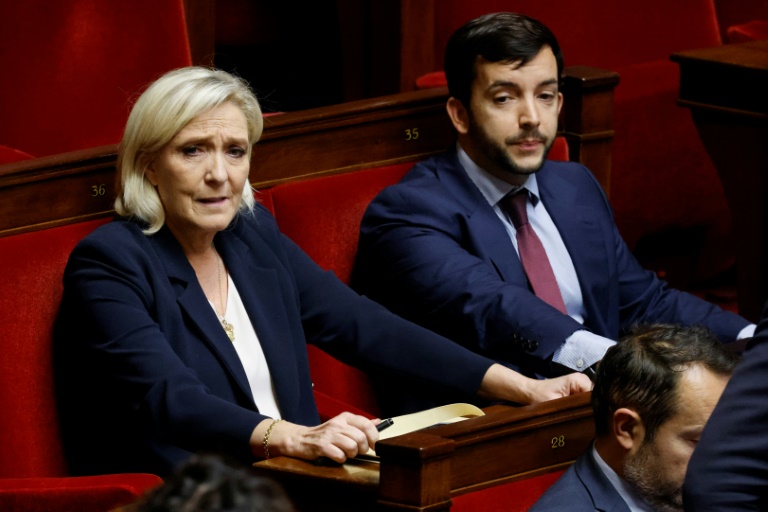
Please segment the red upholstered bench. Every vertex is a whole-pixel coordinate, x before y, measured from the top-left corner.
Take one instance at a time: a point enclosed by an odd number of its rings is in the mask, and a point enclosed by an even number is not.
[[[86,477],[68,477],[59,432],[55,399],[52,354],[52,331],[62,292],[62,274],[69,255],[78,240],[109,219],[102,219],[0,238],[0,267],[3,273],[0,297],[0,324],[3,330],[2,342],[3,356],[0,360],[0,471],[0,510],[29,511],[63,510],[102,511],[132,502],[146,490],[163,482],[158,476],[145,474],[106,475]]]
[[[520,480],[500,486],[492,487],[471,493],[465,494],[452,498],[453,504],[451,511],[456,512],[472,512],[476,511],[491,512],[526,512],[541,496],[566,470],[562,470]]]
[[[324,269],[333,270],[344,283],[349,283],[357,247],[360,223],[365,209],[372,199],[384,188],[399,181],[412,166],[412,162],[402,164],[295,182],[276,186],[268,191],[268,199],[281,231],[295,242]],[[373,417],[379,415],[379,409],[367,378],[363,372],[339,361],[311,345],[308,349],[315,393],[322,418],[326,419],[348,409]],[[334,397],[342,402],[340,410],[327,401],[326,397]]]

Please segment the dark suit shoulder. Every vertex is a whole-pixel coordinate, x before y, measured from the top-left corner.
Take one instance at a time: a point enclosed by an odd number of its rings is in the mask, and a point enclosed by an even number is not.
[[[148,238],[155,235],[147,235],[142,230],[144,226],[137,222],[125,219],[117,219],[99,227],[78,242],[70,257],[70,265],[74,260],[87,259],[93,259],[97,261],[103,261],[133,263],[127,266],[132,266],[141,259],[141,255],[146,253],[150,243]]]
[[[553,512],[567,510],[577,512],[608,511],[613,512],[629,512],[629,508],[599,467],[591,454],[593,448],[589,448],[585,453],[581,455],[559,480],[554,483],[542,496],[530,510],[532,512]]]
[[[582,511],[590,512],[596,510],[593,504],[592,498],[577,474],[573,464],[539,499],[529,510],[532,512],[543,512]]]
[[[430,225],[438,223],[441,218],[451,223],[455,214],[471,214],[479,205],[488,206],[481,193],[469,178],[459,163],[456,154],[452,151],[425,160],[415,165],[400,182],[384,189],[372,202],[367,212],[367,216],[382,216],[380,220],[406,218],[409,224],[420,224],[420,219]]]

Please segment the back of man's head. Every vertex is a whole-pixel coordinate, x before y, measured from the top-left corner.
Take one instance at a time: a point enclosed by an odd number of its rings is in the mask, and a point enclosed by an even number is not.
[[[609,349],[597,368],[592,400],[597,438],[610,434],[613,413],[621,408],[633,409],[642,419],[645,429],[645,441],[651,442],[657,430],[674,412],[678,404],[678,386],[682,373],[692,367],[698,365],[717,375],[730,376],[739,359],[738,355],[724,347],[711,332],[701,327],[684,327],[672,325],[651,325],[636,328],[620,342]]]
[[[545,47],[549,47],[555,56],[557,64],[558,76],[562,76],[563,68],[563,57],[558,41],[552,32],[542,23],[532,18],[517,13],[502,12],[483,15],[466,23],[451,36],[446,47],[444,67],[450,95],[461,101],[466,108],[470,107],[471,87],[476,74],[475,67],[478,57],[490,62],[519,62],[524,65],[533,58]]]

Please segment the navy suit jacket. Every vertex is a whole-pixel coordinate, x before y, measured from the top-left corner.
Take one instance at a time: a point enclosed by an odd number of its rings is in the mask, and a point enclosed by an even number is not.
[[[359,248],[352,285],[355,289],[381,303],[394,312],[477,351],[491,356],[526,374],[547,374],[548,365],[541,364],[576,330],[586,328],[599,335],[615,340],[635,323],[658,322],[703,325],[713,330],[722,341],[732,341],[749,322],[695,297],[669,288],[652,273],[642,268],[630,252],[616,228],[609,202],[592,174],[581,164],[547,161],[537,175],[540,197],[561,235],[576,270],[587,314],[584,326],[538,299],[530,290],[520,259],[500,219],[462,168],[454,150],[416,165],[399,183],[383,190],[367,209],[362,222]]]
[[[768,318],[765,312],[753,339],[742,360],[737,367],[707,424],[690,460],[684,486],[684,503],[686,511],[768,511],[768,423]]]
[[[630,509],[597,464],[591,453],[591,446],[588,451],[577,459],[574,463],[542,496],[529,510],[529,512],[590,512],[594,511],[611,512],[630,512]]]
[[[214,451],[249,461],[251,431],[266,417],[259,413],[237,353],[222,328],[178,242],[167,228],[147,237],[136,222],[117,221],[101,227],[80,242],[71,255],[64,276],[65,289],[55,335],[58,387],[65,445],[75,473],[143,471],[166,474],[193,452]],[[491,362],[392,314],[379,305],[352,292],[331,273],[323,271],[278,230],[272,216],[259,205],[254,214],[239,214],[230,228],[217,234],[214,241],[230,273],[257,333],[269,367],[283,419],[310,426],[319,422],[312,389],[305,343],[311,342],[353,365],[373,364],[446,385],[459,400],[475,394]]]

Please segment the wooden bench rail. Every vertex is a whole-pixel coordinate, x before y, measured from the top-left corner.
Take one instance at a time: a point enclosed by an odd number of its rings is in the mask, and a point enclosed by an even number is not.
[[[452,497],[548,472],[566,467],[586,449],[594,436],[594,429],[589,392],[549,402],[522,407],[494,406],[486,409],[486,416],[454,424],[440,426],[382,441],[377,446],[380,463],[353,461],[340,467],[319,467],[308,462],[282,457],[260,462],[255,465],[257,471],[276,479],[288,488],[292,496],[298,496],[299,510],[372,510],[376,507],[383,510],[441,511],[450,509]]]
[[[289,181],[421,159],[444,151],[456,137],[445,111],[446,92],[445,88],[410,92],[268,117],[261,141],[254,146],[250,179],[257,189]],[[0,166],[0,236],[29,231],[106,216],[111,213],[114,197],[116,146],[112,145],[9,164]],[[619,80],[615,73],[584,67],[566,68],[564,115],[561,121],[562,133],[567,137],[572,159],[581,161],[590,167],[606,189],[610,180],[610,158],[613,88]]]
[[[584,66],[567,67],[563,85],[565,102],[561,115],[560,129],[568,142],[571,160],[581,162],[592,171],[608,195],[610,194],[612,142],[614,135],[613,125],[614,89],[619,82],[619,77],[617,73]]]

